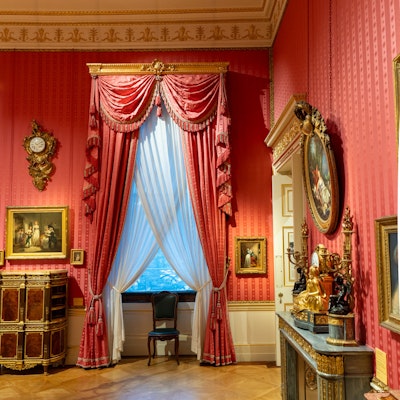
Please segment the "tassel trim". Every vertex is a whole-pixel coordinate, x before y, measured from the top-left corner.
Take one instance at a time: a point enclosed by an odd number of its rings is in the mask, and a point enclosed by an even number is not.
[[[208,115],[204,117],[201,121],[191,121],[183,119],[177,114],[175,113],[164,92],[160,87],[161,95],[168,113],[179,127],[186,132],[197,132],[205,130],[212,123],[215,118],[217,114],[217,107],[213,108]]]
[[[153,90],[153,94],[149,101],[148,105],[144,109],[142,113],[134,120],[126,122],[119,121],[112,118],[102,106],[100,108],[100,114],[104,122],[113,130],[117,132],[124,133],[129,133],[135,131],[140,128],[148,117],[156,101],[157,94],[156,90]]]

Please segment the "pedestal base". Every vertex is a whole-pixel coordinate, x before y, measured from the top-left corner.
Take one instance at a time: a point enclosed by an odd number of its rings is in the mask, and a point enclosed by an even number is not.
[[[334,346],[326,343],[327,333],[316,334],[296,327],[294,323],[293,314],[286,312],[277,312],[279,326],[281,350],[281,366],[282,400],[304,399],[345,400],[363,399],[364,394],[371,389],[370,383],[374,373],[374,349],[361,345],[355,347],[347,346]],[[309,389],[314,388],[313,381],[313,373],[316,377],[317,389],[313,391]]]
[[[326,333],[329,331],[328,320],[327,312],[322,311],[316,312],[308,310],[304,310],[296,313],[293,313],[294,321],[295,326],[300,327],[298,328],[306,329],[314,333]]]
[[[347,346],[357,346],[358,344],[355,339],[355,331],[354,314],[340,315],[332,314],[328,314],[329,335],[326,341],[330,344],[334,345]]]

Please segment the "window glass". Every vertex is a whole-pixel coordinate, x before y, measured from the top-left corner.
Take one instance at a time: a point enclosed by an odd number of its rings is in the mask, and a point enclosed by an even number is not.
[[[174,291],[191,291],[192,289],[184,283],[176,273],[168,262],[160,248],[153,260],[142,274],[126,292],[128,293],[147,292],[156,292],[165,290]]]

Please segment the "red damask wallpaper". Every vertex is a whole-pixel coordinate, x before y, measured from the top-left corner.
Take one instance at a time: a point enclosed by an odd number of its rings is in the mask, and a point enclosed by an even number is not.
[[[230,65],[228,76],[228,93],[232,118],[232,171],[235,196],[234,213],[229,230],[228,246],[230,259],[234,260],[234,236],[267,236],[268,276],[239,278],[232,272],[227,283],[229,300],[274,300],[272,244],[271,155],[264,142],[269,129],[269,49],[255,50],[240,50],[112,52],[28,52],[8,51],[0,52],[2,71],[0,79],[0,108],[2,155],[0,202],[0,220],[5,221],[5,206],[66,205],[70,206],[69,227],[70,248],[88,249],[88,223],[82,212],[81,192],[88,118],[90,79],[86,63],[152,62],[156,57],[166,62],[228,61]],[[276,121],[292,94],[306,93],[308,101],[320,111],[327,123],[336,157],[340,182],[341,210],[348,205],[354,217],[354,275],[356,279],[356,310],[357,338],[386,352],[388,356],[388,378],[390,387],[400,387],[400,337],[379,325],[377,309],[377,287],[374,219],[387,215],[397,214],[397,158],[392,61],[400,49],[400,8],[397,0],[330,0],[290,0],[273,47],[273,113]],[[39,192],[31,182],[22,139],[30,133],[33,118],[59,139],[59,148],[54,161],[56,170],[45,191]],[[70,275],[70,300],[83,298],[87,280],[85,267],[70,266],[68,260],[35,260],[31,261],[7,260],[4,268],[18,270],[33,268],[68,268]],[[342,240],[340,229],[327,237],[312,227],[312,221],[308,213],[312,243],[325,243],[330,251],[341,251]],[[0,249],[5,248],[6,224],[0,231]]]
[[[373,1],[363,0],[353,2],[345,1],[296,0],[290,1],[273,50],[274,76],[275,119],[280,115],[291,94],[306,93],[308,102],[320,111],[327,124],[335,154],[338,169],[341,204],[341,218],[344,207],[349,206],[354,218],[353,251],[355,285],[357,338],[373,348],[377,347],[388,354],[388,384],[395,389],[400,386],[400,336],[379,326],[374,220],[379,217],[397,214],[397,149],[395,120],[393,71],[392,60],[400,51],[400,17],[399,2],[390,0]],[[331,251],[342,251],[342,238],[340,226],[332,235],[325,236],[314,227],[309,213],[308,222],[311,227],[310,242],[315,244],[322,243]],[[289,38],[297,38],[297,44]]]
[[[88,236],[88,222],[83,214],[81,198],[89,106],[90,78],[86,64],[99,62],[108,63],[151,62],[157,58],[165,62],[207,62],[226,61],[230,63],[227,84],[230,110],[232,117],[231,133],[233,182],[235,193],[235,212],[229,228],[229,256],[234,260],[233,235],[264,236],[269,238],[268,259],[272,258],[270,186],[270,160],[269,151],[263,143],[269,125],[267,108],[268,90],[268,50],[177,52],[0,52],[0,61],[3,67],[0,83],[0,114],[2,125],[0,136],[3,146],[3,167],[0,171],[1,190],[0,195],[0,220],[5,220],[5,206],[69,205],[69,248],[87,249],[90,244]],[[52,132],[59,142],[58,150],[53,160],[55,172],[45,190],[40,192],[33,186],[28,171],[27,155],[22,145],[24,137],[30,135],[33,118],[45,129]],[[66,267],[70,275],[70,302],[79,301],[87,289],[86,268],[77,266],[70,266],[69,260],[17,260],[7,261],[4,268],[18,270],[36,268],[44,269]],[[259,278],[236,279],[234,272],[228,281],[229,299],[234,300],[273,300],[273,273]],[[0,249],[5,247],[6,229],[4,225],[0,232]]]

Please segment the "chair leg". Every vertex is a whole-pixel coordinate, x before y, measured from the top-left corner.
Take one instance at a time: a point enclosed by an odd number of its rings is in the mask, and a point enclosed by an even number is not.
[[[148,350],[148,366],[150,366],[151,360],[151,351],[150,347],[151,347],[150,345],[152,340],[149,336],[148,339],[148,344],[147,342]]]
[[[180,364],[179,361],[179,337],[176,337],[175,340],[175,355],[178,366]]]

